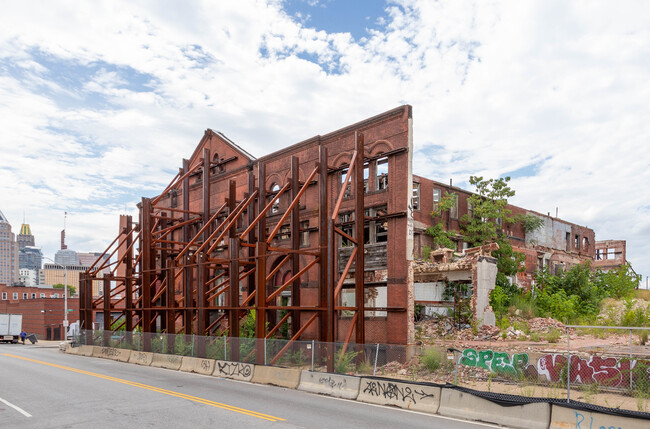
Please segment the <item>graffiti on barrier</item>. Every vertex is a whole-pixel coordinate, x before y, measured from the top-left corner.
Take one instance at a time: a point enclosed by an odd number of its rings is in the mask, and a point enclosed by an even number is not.
[[[250,364],[234,362],[225,362],[217,361],[217,368],[219,375],[227,377],[239,376],[242,377],[247,377],[251,376],[252,372],[252,365]]]
[[[347,387],[347,383],[346,379],[342,379],[341,381],[338,381],[329,376],[326,377],[319,377],[319,381],[318,379],[319,384],[322,384],[327,386],[332,389],[336,389],[340,390],[345,388]]]
[[[134,358],[137,363],[147,363],[148,361],[148,356],[146,353],[140,352],[132,352],[132,356],[135,355],[135,358]]]
[[[575,355],[571,356],[570,366],[568,369],[566,354],[547,354],[542,356],[535,362],[529,363],[529,355],[525,353],[518,353],[511,355],[505,352],[486,350],[477,351],[471,348],[463,350],[459,363],[463,365],[485,369],[498,375],[512,377],[519,376],[534,379],[542,378],[550,382],[557,382],[566,378],[568,371],[571,383],[586,384],[596,383],[611,387],[628,387],[632,378],[644,378],[650,382],[650,360],[632,360],[624,358],[593,356],[585,358]]]
[[[101,349],[101,353],[103,356],[110,357],[114,357],[119,355],[120,354],[120,350],[115,348],[107,348],[105,347]]]
[[[586,422],[583,414],[576,411],[575,414],[576,421],[575,422],[575,429],[593,429],[597,428],[602,429],[623,429],[620,427],[612,426],[606,427],[601,425],[600,427],[597,423],[594,427],[594,417],[590,415],[590,421]]]
[[[382,397],[393,400],[405,402],[409,401],[416,405],[418,400],[421,401],[426,398],[432,398],[436,395],[427,393],[422,389],[418,390],[409,386],[399,387],[396,383],[377,381],[366,381],[366,386],[363,391],[363,392],[373,396]]]

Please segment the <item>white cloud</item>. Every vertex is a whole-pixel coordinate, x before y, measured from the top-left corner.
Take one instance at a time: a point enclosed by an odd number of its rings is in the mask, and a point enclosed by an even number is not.
[[[248,1],[232,2],[125,2],[59,2],[37,6],[17,2],[5,7],[0,34],[0,177],[10,198],[0,209],[18,226],[24,208],[38,240],[50,254],[56,249],[63,210],[71,211],[68,235],[72,249],[97,250],[110,241],[116,230],[116,214],[143,195],[150,196],[165,185],[208,127],[219,130],[257,156],[317,134],[322,134],[406,102],[414,106],[416,173],[442,181],[465,182],[470,174],[496,177],[536,164],[535,175],[512,179],[517,193],[513,203],[544,213],[559,207],[559,217],[594,228],[598,237],[628,239],[628,256],[639,272],[649,275],[650,231],[648,194],[644,185],[650,182],[649,109],[650,8],[643,2],[436,2],[409,0],[388,3],[381,27],[356,43],[348,33],[329,33],[304,27],[281,10],[281,1]]]

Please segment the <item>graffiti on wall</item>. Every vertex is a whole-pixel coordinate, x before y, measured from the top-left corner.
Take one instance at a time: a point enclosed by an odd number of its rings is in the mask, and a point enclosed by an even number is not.
[[[466,348],[458,362],[463,365],[485,369],[500,376],[511,377],[524,377],[532,380],[543,379],[550,382],[556,382],[566,379],[568,371],[571,383],[584,384],[597,383],[601,385],[612,387],[629,387],[631,378],[637,379],[642,378],[650,382],[650,360],[632,360],[624,358],[593,356],[586,358],[574,355],[571,356],[570,368],[567,368],[567,356],[563,354],[547,354],[538,358],[536,362],[531,362],[528,353],[517,353],[510,355],[505,352]]]

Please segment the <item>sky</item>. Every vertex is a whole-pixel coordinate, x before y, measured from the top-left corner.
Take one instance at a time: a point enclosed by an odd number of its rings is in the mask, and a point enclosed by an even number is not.
[[[516,194],[509,202],[536,211],[595,229],[597,240],[624,239],[633,268],[646,279],[650,272],[650,3],[642,1],[570,1],[358,0],[90,1],[45,1],[4,2],[0,22],[0,208],[17,233],[24,218],[47,257],[54,258],[66,212],[67,245],[76,251],[103,251],[118,233],[118,214],[137,214],[136,203],[161,191],[177,172],[182,158],[190,155],[208,127],[221,132],[257,157],[319,134],[324,134],[403,104],[414,106],[414,174],[470,189],[469,175],[497,178],[510,175]]]

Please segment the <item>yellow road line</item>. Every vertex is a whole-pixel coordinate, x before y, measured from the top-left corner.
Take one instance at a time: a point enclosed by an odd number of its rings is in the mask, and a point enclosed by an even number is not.
[[[153,391],[177,397],[223,409],[251,416],[270,421],[285,421],[286,419],[265,414],[201,398],[148,385],[105,375],[74,368],[28,358],[10,354],[4,353],[4,356],[10,357],[40,364],[65,370],[95,377],[111,381]]]

